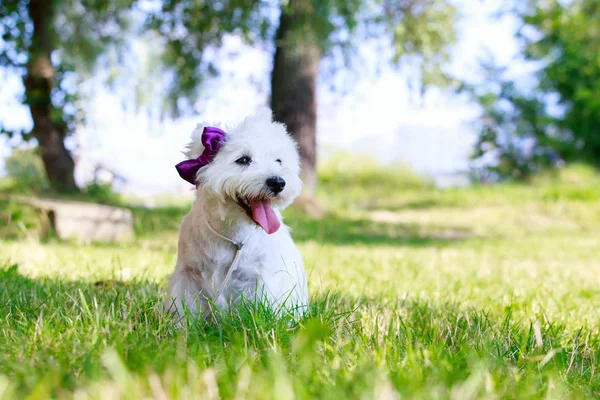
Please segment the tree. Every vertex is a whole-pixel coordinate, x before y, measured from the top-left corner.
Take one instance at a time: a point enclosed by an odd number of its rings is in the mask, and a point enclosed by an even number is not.
[[[596,0],[574,0],[570,2],[553,0],[536,5],[522,15],[524,25],[537,33],[533,35],[521,35],[525,44],[525,55],[528,60],[545,64],[538,73],[539,84],[536,89],[548,95],[558,95],[558,105],[564,109],[564,114],[555,120],[561,129],[557,144],[557,149],[566,161],[585,161],[600,167],[600,95],[600,52],[600,3]],[[547,131],[546,137],[552,133]]]
[[[0,4],[0,32],[2,39],[0,50],[0,66],[8,68],[22,77],[24,88],[23,104],[29,108],[34,128],[29,132],[22,131],[16,132],[2,129],[3,133],[10,135],[20,134],[26,140],[33,138],[38,142],[39,150],[51,188],[60,191],[78,190],[74,180],[74,160],[65,145],[65,138],[74,132],[75,125],[82,116],[77,103],[77,85],[67,83],[68,78],[82,77],[96,64],[104,50],[120,41],[121,29],[126,24],[126,14],[136,0],[3,0]]]
[[[485,84],[479,85],[467,84],[467,88],[483,109],[479,138],[474,155],[475,160],[492,159],[491,163],[479,165],[485,175],[492,174],[495,179],[525,179],[535,172],[567,162],[581,161],[600,166],[600,135],[598,129],[600,123],[600,56],[597,50],[600,46],[600,4],[595,0],[574,0],[567,3],[556,0],[519,3],[513,13],[521,20],[522,28],[517,36],[521,41],[524,60],[532,62],[539,67],[533,78],[533,87],[521,87],[503,76],[503,70],[486,63],[483,69],[486,75]]]
[[[543,93],[535,92],[524,94],[513,81],[504,79],[506,68],[501,68],[489,63],[482,64],[485,84],[465,84],[462,89],[468,92],[483,109],[478,124],[479,133],[472,156],[472,170],[475,180],[496,181],[508,179],[525,180],[545,168],[559,164],[560,160],[554,149],[558,144],[548,133],[559,131],[555,121],[548,116]]]
[[[319,16],[327,18],[328,12],[317,13],[315,2],[304,0],[292,0],[282,7],[280,20],[275,39],[276,49],[273,58],[273,67],[271,75],[271,106],[275,119],[285,124],[290,132],[298,141],[305,190],[312,194],[316,185],[316,134],[317,112],[316,82],[324,46],[319,39],[318,29],[328,25],[328,21],[319,20]]]
[[[276,119],[286,124],[298,142],[307,196],[313,196],[317,181],[316,170],[316,132],[317,112],[316,83],[321,57],[337,47],[350,48],[357,42],[377,36],[387,37],[395,52],[391,62],[399,65],[406,57],[420,68],[422,84],[434,84],[445,85],[450,81],[440,68],[448,59],[448,47],[455,41],[454,26],[457,10],[446,0],[401,0],[363,2],[350,1],[291,0],[282,4],[280,19],[275,40],[276,47],[271,78],[271,105]],[[344,32],[348,33],[346,40],[340,40]],[[362,29],[363,37],[356,32]]]
[[[182,97],[193,104],[201,72],[214,67],[203,62],[203,48],[220,43],[220,35],[226,32],[239,33],[249,42],[261,40],[274,41],[275,49],[271,79],[271,105],[276,119],[286,124],[291,133],[298,140],[306,190],[312,195],[316,182],[316,132],[317,110],[316,85],[321,59],[339,49],[348,56],[359,41],[377,37],[385,37],[395,50],[391,62],[399,66],[404,60],[420,68],[422,83],[446,85],[449,81],[440,67],[448,60],[448,46],[455,41],[454,24],[457,13],[449,0],[373,0],[365,2],[358,0],[290,0],[279,3],[280,18],[275,20],[271,9],[258,0],[230,0],[199,2],[191,0],[163,0],[161,11],[155,14],[152,24],[167,40],[166,64],[173,68],[172,102],[176,109]]]

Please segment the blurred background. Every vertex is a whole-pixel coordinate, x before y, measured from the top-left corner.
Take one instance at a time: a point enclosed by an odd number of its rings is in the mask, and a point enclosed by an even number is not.
[[[191,398],[190,392],[211,398],[371,398],[534,399],[600,398],[600,262],[598,256],[600,227],[600,0],[0,0],[0,333],[0,398],[50,398]],[[176,264],[178,227],[193,198],[193,187],[179,178],[174,167],[198,122],[237,122],[260,106],[270,106],[299,142],[306,191],[283,215],[304,258],[311,296],[310,317],[295,324],[274,321],[261,305],[227,315],[222,326],[188,318],[188,329],[178,329],[161,309],[168,277]]]
[[[182,159],[181,150],[198,121],[237,121],[264,104],[273,107],[276,119],[286,123],[299,142],[308,196],[317,185],[316,165],[342,153],[349,157],[361,153],[384,164],[402,164],[441,187],[508,180],[526,180],[536,173],[574,162],[596,165],[600,162],[600,4],[595,0],[563,0],[516,1],[493,0],[214,0],[1,0],[0,5],[0,170],[5,190],[24,184],[31,190],[52,193],[110,191],[147,198],[164,194],[191,196],[190,186],[178,177],[173,166]]]

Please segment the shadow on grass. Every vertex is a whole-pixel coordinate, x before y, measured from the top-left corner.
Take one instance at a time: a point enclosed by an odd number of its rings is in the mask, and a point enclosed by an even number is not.
[[[291,227],[294,240],[300,242],[312,241],[336,245],[360,245],[419,246],[445,246],[474,237],[471,232],[463,228],[429,226],[425,227],[418,224],[399,223],[395,221],[375,221],[367,219],[348,218],[340,215],[329,214],[321,219],[314,219],[295,209],[286,210],[285,222]],[[151,209],[139,208],[132,208],[134,219],[135,232],[138,238],[149,238],[159,233],[176,232],[183,217],[187,212],[188,208],[176,207]]]
[[[435,191],[430,190],[417,192],[404,193],[400,195],[392,196],[380,197],[368,195],[361,199],[357,199],[354,203],[355,206],[364,211],[372,211],[383,210],[397,212],[412,210],[424,210],[441,207],[450,208],[460,207],[465,205],[465,200],[453,198],[448,189],[443,192],[439,190]]]
[[[424,226],[417,224],[400,223],[396,221],[387,221],[351,218],[340,215],[330,214],[321,219],[316,220],[302,213],[296,209],[286,211],[286,223],[292,227],[294,239],[299,242],[313,241],[336,245],[442,246],[447,245],[470,238],[471,233],[463,228]],[[142,207],[130,207],[133,217],[135,236],[139,239],[152,239],[164,234],[173,234],[177,232],[183,216],[189,211],[189,207],[174,206],[149,209]],[[13,230],[0,229],[0,237],[7,239],[19,239],[25,236],[28,232],[35,236],[40,236],[44,239],[49,239],[40,233],[40,225],[37,221],[35,213],[26,213],[27,209],[20,206],[13,210],[7,206],[0,208],[0,217],[5,218],[11,223],[6,225]],[[98,247],[103,244],[97,243]]]
[[[428,226],[412,223],[402,223],[395,221],[376,221],[363,218],[345,218],[331,213],[318,221],[299,213],[295,213],[285,220],[291,226],[293,238],[298,242],[315,241],[319,243],[338,245],[377,245],[400,246],[447,246],[470,238],[475,236],[468,230],[463,228]]]
[[[428,381],[450,388],[470,377],[474,361],[499,379],[507,379],[515,366],[531,389],[537,390],[548,379],[538,380],[541,376],[561,375],[577,389],[587,393],[598,393],[600,382],[592,379],[600,353],[598,333],[582,329],[575,333],[547,320],[538,329],[529,321],[515,319],[509,309],[488,311],[415,299],[396,300],[391,294],[371,298],[340,293],[321,293],[313,299],[308,315],[297,324],[279,320],[263,310],[243,308],[239,313],[226,315],[218,325],[188,318],[184,328],[177,328],[172,320],[161,309],[161,286],[155,283],[144,281],[129,282],[105,281],[100,283],[28,278],[20,275],[16,266],[5,268],[0,268],[0,373],[10,376],[20,393],[28,393],[42,385],[55,394],[110,377],[106,362],[107,351],[114,350],[128,371],[143,374],[153,371],[161,375],[167,370],[184,377],[191,363],[202,369],[216,368],[220,393],[227,398],[234,396],[241,365],[248,365],[254,371],[271,368],[274,355],[280,354],[298,389],[309,382],[314,395],[323,394],[348,395],[366,385],[362,371],[372,371],[381,356],[395,388],[405,395],[415,395]],[[344,361],[333,378],[336,382],[317,380],[314,371],[325,371],[341,359],[352,361],[346,369]],[[543,339],[543,344],[536,339],[536,328]]]

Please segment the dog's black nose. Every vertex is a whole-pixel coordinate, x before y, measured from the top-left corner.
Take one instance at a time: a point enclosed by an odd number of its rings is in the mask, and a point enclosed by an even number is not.
[[[266,182],[267,187],[275,194],[282,192],[286,184],[285,179],[284,181],[281,177],[275,176],[274,176],[267,179]]]

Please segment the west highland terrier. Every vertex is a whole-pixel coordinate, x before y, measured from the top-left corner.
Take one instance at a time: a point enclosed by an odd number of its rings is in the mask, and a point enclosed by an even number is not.
[[[183,218],[179,235],[177,264],[169,284],[169,296],[165,304],[166,309],[184,315],[185,308],[194,315],[209,316],[215,306],[224,310],[245,300],[264,302],[280,315],[290,312],[297,316],[303,315],[308,303],[308,293],[302,257],[291,237],[289,228],[282,223],[281,211],[291,204],[301,191],[302,183],[299,177],[299,158],[296,144],[287,132],[284,125],[274,122],[270,111],[265,110],[247,118],[240,125],[220,128],[201,124],[194,130],[185,154],[189,158],[176,166],[181,177],[196,186],[196,198],[189,213]]]

